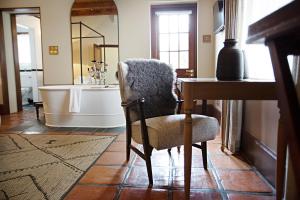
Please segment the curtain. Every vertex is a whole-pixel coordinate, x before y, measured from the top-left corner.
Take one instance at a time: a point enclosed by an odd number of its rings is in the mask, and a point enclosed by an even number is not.
[[[222,132],[225,133],[224,142],[225,147],[233,153],[239,151],[241,140],[242,119],[243,111],[243,101],[237,100],[225,100],[222,104],[223,119],[222,124]],[[242,15],[242,11],[243,5],[241,0],[225,0],[225,39],[235,39],[239,41],[241,33]],[[238,47],[240,47],[240,43],[238,43]]]

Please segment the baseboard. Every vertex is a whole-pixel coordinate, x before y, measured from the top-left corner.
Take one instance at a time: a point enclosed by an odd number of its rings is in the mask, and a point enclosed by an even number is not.
[[[0,107],[0,113],[1,115],[5,115],[10,114],[9,107],[5,105],[1,104]]]
[[[253,136],[249,133],[247,131],[243,131],[242,134],[242,139],[241,152],[244,157],[254,166],[255,166],[258,171],[266,178],[273,187],[275,187],[276,167],[276,156],[267,146],[263,144]]]

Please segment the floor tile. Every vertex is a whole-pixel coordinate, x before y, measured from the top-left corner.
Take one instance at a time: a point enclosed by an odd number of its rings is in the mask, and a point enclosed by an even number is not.
[[[170,163],[170,159],[169,155],[167,151],[161,151],[164,153],[153,152],[151,158],[151,165],[154,167],[169,167]],[[137,156],[136,161],[135,159],[134,165],[139,166],[146,166],[146,163],[144,159],[143,159],[139,156]]]
[[[228,194],[228,199],[231,200],[274,200],[277,198],[274,196],[270,196],[254,195],[238,194]]]
[[[184,158],[183,153],[179,155],[176,155],[172,154],[172,160],[171,158],[172,165],[173,167],[182,168],[184,167]],[[193,155],[192,158],[192,167],[199,168],[199,167],[203,167],[203,162],[202,155]]]
[[[111,151],[124,152],[126,151],[126,142],[113,142],[107,149],[107,151]]]
[[[112,133],[100,132],[98,132],[97,131],[93,133],[93,135],[104,136],[117,136],[120,134],[116,133]]]
[[[80,183],[85,183],[104,184],[120,184],[123,180],[128,169],[127,167],[117,166],[97,166],[97,165],[90,168],[80,181]]]
[[[96,165],[126,165],[129,163],[126,160],[126,152],[104,152],[96,162]],[[132,155],[131,157],[133,157]]]
[[[144,167],[134,166],[136,167],[133,167],[125,183],[129,185],[144,186],[148,186],[149,184],[147,171],[146,166]],[[165,186],[169,186],[169,168],[165,167],[152,167],[153,181],[153,186],[158,187]]]
[[[218,154],[225,155],[225,153],[221,151],[221,144],[212,143],[208,143],[207,145],[208,153],[211,154]]]
[[[128,188],[128,187],[122,189],[119,200],[167,200],[168,198],[168,191],[163,189],[144,188]]]
[[[115,141],[121,142],[125,142],[126,140],[126,135],[127,134],[123,133],[121,134],[117,137]]]
[[[210,169],[206,170],[203,168],[192,168],[191,181],[191,188],[208,189],[213,189],[217,188],[216,181],[215,183],[214,177]],[[173,187],[184,187],[184,168],[177,168],[172,170],[174,174],[173,177]]]
[[[81,185],[76,185],[66,197],[65,200],[100,200],[98,199],[105,200],[113,200],[116,193],[117,190],[116,187],[101,187],[97,186]]]
[[[228,170],[217,170],[223,186],[226,190],[242,191],[255,192],[272,192],[272,190],[256,173],[252,171]]]
[[[191,191],[190,194],[190,200],[220,200],[222,199],[220,194],[218,192],[214,191]],[[174,190],[173,193],[173,200],[181,200],[185,199],[185,194],[183,190]]]
[[[231,155],[212,155],[211,154],[210,159],[215,168],[224,169],[250,169],[250,167],[247,163],[236,157]]]

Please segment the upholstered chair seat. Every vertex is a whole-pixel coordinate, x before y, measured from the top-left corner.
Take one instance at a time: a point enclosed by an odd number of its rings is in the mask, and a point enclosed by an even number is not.
[[[162,116],[151,118],[146,119],[146,124],[148,132],[149,144],[154,148],[158,150],[167,149],[177,146],[183,145],[183,130],[185,115],[183,114],[179,114],[173,115]],[[193,126],[193,133],[192,142],[193,144],[210,140],[213,140],[218,132],[219,128],[218,122],[215,118],[202,115],[196,115],[192,114]],[[136,143],[143,144],[141,133],[141,125],[140,121],[135,121],[137,122],[132,123],[132,138]]]

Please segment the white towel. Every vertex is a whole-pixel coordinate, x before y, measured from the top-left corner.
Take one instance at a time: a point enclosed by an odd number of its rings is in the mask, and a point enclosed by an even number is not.
[[[80,112],[81,98],[81,88],[79,87],[71,87],[70,90],[69,108],[69,112],[74,112],[76,113]]]

